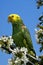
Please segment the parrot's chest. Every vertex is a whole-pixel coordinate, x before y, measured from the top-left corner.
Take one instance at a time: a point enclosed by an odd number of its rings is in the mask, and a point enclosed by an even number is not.
[[[14,41],[16,45],[17,46],[21,46],[19,47],[23,46],[22,47],[24,46],[24,41],[23,43],[24,39],[22,32],[20,32],[14,35],[13,36]]]

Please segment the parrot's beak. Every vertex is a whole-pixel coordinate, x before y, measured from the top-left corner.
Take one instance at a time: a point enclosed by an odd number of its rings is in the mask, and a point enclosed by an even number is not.
[[[11,22],[11,18],[12,17],[8,16],[8,22]]]

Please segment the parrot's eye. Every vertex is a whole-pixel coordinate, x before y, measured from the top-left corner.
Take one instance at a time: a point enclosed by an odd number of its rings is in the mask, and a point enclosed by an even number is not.
[[[14,17],[13,15],[12,17]]]

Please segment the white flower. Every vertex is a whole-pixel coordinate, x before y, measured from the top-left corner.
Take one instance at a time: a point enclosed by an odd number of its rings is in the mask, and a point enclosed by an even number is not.
[[[43,32],[43,30],[41,29],[40,29],[36,31],[36,35],[35,35],[37,43],[39,43],[43,42],[43,36],[42,38]],[[41,34],[42,34],[42,35],[41,36]]]
[[[27,48],[23,47],[20,49],[16,48],[15,52],[16,51],[17,52],[22,52],[22,57],[20,58],[17,57],[15,62],[17,63],[23,61],[24,63],[24,65],[26,65],[27,61],[28,63],[28,58],[26,56],[27,51],[28,52]],[[19,51],[17,51],[17,50],[18,50]],[[24,53],[23,54],[23,52],[24,52]]]
[[[15,64],[20,63],[20,58],[18,56],[15,61]]]
[[[23,47],[20,49],[20,51],[25,53],[25,55],[28,51],[27,48]]]
[[[8,39],[8,44],[12,45],[13,41],[13,39]]]
[[[35,34],[39,34],[42,33],[43,35],[43,30],[41,29],[37,30],[37,33]]]
[[[7,42],[9,46],[13,44],[14,43],[12,37],[13,36],[9,36]]]
[[[12,52],[14,54],[20,53],[18,52],[25,53],[25,55],[28,51],[27,48],[23,47],[22,46],[20,50],[17,46]]]
[[[1,39],[2,40],[5,42],[8,40],[8,37],[4,36],[2,36]]]
[[[26,54],[24,52],[23,55],[21,59],[23,62],[24,60],[24,65],[26,65],[26,64],[29,60],[26,56]]]
[[[17,46],[14,50],[14,53],[16,53],[20,52],[20,50]]]

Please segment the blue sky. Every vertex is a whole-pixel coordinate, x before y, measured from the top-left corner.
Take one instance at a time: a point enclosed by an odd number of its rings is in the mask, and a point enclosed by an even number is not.
[[[0,3],[0,38],[2,35],[6,35],[10,36],[12,33],[12,28],[11,24],[9,24],[7,19],[9,14],[13,13],[18,14],[20,15],[23,20],[24,23],[30,31],[31,37],[32,37],[33,45],[37,55],[38,55],[38,56],[42,54],[43,52],[41,53],[39,52],[39,48],[40,48],[38,44],[36,43],[35,34],[35,30],[36,26],[39,22],[38,18],[42,15],[43,9],[43,7],[42,7],[39,9],[37,9],[36,4],[36,0],[1,0]],[[1,51],[0,52],[0,65],[7,65],[8,61],[8,58],[12,57],[11,56],[11,55],[4,53]]]

